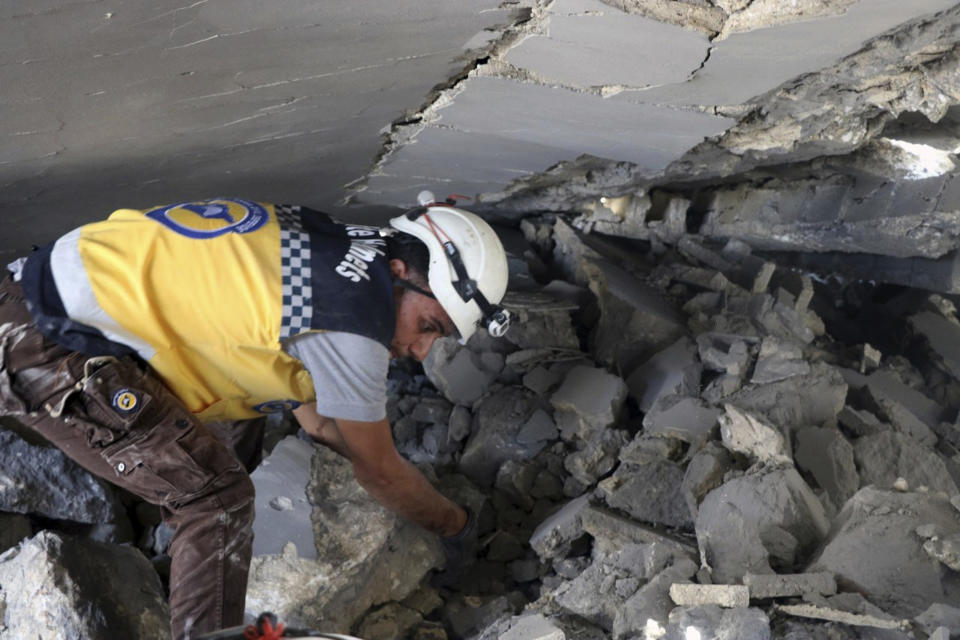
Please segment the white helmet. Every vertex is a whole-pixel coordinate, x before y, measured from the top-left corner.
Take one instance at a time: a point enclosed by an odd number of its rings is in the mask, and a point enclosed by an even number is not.
[[[433,295],[450,317],[460,334],[461,342],[466,342],[478,326],[484,326],[495,338],[506,334],[511,314],[498,305],[507,290],[508,269],[505,251],[499,239],[489,224],[473,213],[434,201],[434,195],[428,191],[422,191],[417,198],[421,206],[390,220],[391,227],[415,237],[424,243],[429,251],[428,283]]]

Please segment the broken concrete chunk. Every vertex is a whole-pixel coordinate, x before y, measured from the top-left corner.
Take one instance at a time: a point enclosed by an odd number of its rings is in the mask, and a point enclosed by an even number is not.
[[[915,332],[925,338],[930,349],[955,379],[960,379],[960,324],[934,312],[925,311],[908,318],[908,322]]]
[[[942,491],[951,496],[958,493],[958,488],[947,468],[944,461],[936,451],[915,441],[901,433],[887,431],[857,439],[854,444],[854,456],[860,472],[861,484],[865,486],[871,484],[883,488],[892,487],[898,478],[904,478],[908,486],[916,488],[923,486],[936,491]]]
[[[924,551],[931,557],[941,562],[954,571],[960,572],[960,532],[934,537],[926,541],[923,545]]]
[[[579,444],[578,450],[567,456],[564,460],[564,467],[576,481],[585,487],[591,486],[602,476],[610,472],[617,463],[617,459],[622,447],[628,442],[629,437],[625,431],[614,429],[606,429],[590,435]]]
[[[943,603],[934,603],[926,610],[914,618],[915,622],[920,625],[929,633],[940,627],[947,627],[953,629],[960,629],[960,609]]]
[[[794,342],[786,341],[772,336],[768,336],[763,339],[757,360],[751,380],[752,384],[764,384],[787,379],[796,376],[807,375],[810,371],[810,366],[803,358],[803,349]]]
[[[710,438],[718,423],[719,410],[708,406],[699,398],[679,396],[663,396],[643,418],[644,432],[649,435],[656,435],[679,439],[691,444],[693,450],[698,450]]]
[[[579,305],[542,291],[508,292],[502,303],[514,316],[505,339],[521,349],[553,348],[579,350],[580,344],[571,321],[571,312],[577,309]]]
[[[257,468],[251,476],[256,491],[253,554],[257,556],[269,554],[280,554],[288,543],[293,543],[300,557],[311,559],[317,557],[311,516],[312,508],[308,501],[306,490],[311,478],[311,465],[316,445],[293,436],[288,436],[277,444],[273,451]]]
[[[418,612],[395,602],[391,602],[378,609],[371,611],[360,623],[357,632],[364,640],[392,640],[406,636],[411,630],[423,621],[423,616]]]
[[[628,599],[623,604],[616,612],[612,628],[615,638],[629,638],[648,630],[651,619],[662,626],[666,623],[674,606],[670,596],[670,586],[677,582],[690,579],[696,572],[698,566],[689,559],[681,558],[654,577]]]
[[[452,406],[448,401],[442,398],[437,398],[424,397],[419,398],[410,415],[417,421],[432,424],[446,424],[449,422]]]
[[[771,636],[769,617],[759,608],[723,608],[713,605],[704,605],[696,607],[678,607],[669,613],[669,621],[661,640],[689,640],[693,637],[716,640],[770,640]]]
[[[65,537],[49,531],[42,531],[0,557],[0,584],[4,585],[0,609],[0,625],[6,638],[170,638],[169,613],[162,585],[150,562],[136,548],[104,544],[79,538]]]
[[[860,363],[860,374],[868,374],[873,372],[880,366],[882,358],[882,353],[866,342],[862,347],[862,351]]]
[[[617,420],[627,395],[627,386],[620,377],[608,373],[605,369],[580,365],[573,368],[569,373],[561,386],[551,397],[550,401],[555,410],[555,417],[564,439],[571,440],[577,437],[587,440],[593,433],[611,426]]]
[[[428,378],[444,395],[451,403],[469,406],[483,395],[496,378],[497,374],[485,368],[479,356],[468,348],[462,346],[454,338],[443,338],[435,341],[424,363],[424,370]]]
[[[696,395],[699,390],[701,367],[697,359],[697,349],[688,337],[682,337],[665,349],[652,357],[634,370],[626,380],[631,396],[636,399],[641,410],[648,413],[659,397],[667,395]]]
[[[456,637],[463,638],[471,637],[478,632],[491,625],[499,619],[507,615],[511,615],[515,612],[506,597],[502,596],[484,598],[474,597],[469,597],[450,602],[443,608],[443,618]]]
[[[599,487],[607,504],[613,508],[622,510],[639,521],[685,529],[691,528],[693,521],[682,492],[683,468],[672,461],[650,454],[641,463],[627,462],[620,465],[612,476],[600,482]]]
[[[838,509],[854,494],[859,487],[860,480],[854,458],[854,448],[836,428],[825,428],[809,427],[799,430],[796,435],[797,443],[795,458],[797,466],[811,474],[821,488],[826,491],[834,507]]]
[[[762,473],[749,474],[729,481],[708,494],[701,503],[696,521],[696,532],[704,561],[713,569],[713,577],[717,582],[738,583],[745,573],[768,573],[776,569],[790,571],[792,563],[785,563],[784,553],[772,543],[783,544],[781,535],[773,535],[777,532],[788,534],[797,547],[795,562],[800,562],[826,535],[829,525],[823,507],[795,469],[791,467]]]
[[[582,513],[589,505],[590,495],[586,494],[569,502],[565,506],[542,522],[533,533],[529,541],[530,545],[542,560],[562,558],[569,550],[571,544],[585,533],[581,520]]]
[[[855,409],[849,406],[845,406],[838,415],[839,424],[846,428],[855,436],[860,437],[875,434],[892,428],[889,424],[883,423],[872,413],[868,411]]]
[[[538,407],[538,399],[524,389],[517,387],[505,387],[487,398],[481,403],[476,414],[476,426],[463,451],[459,464],[459,470],[480,486],[492,486],[499,466],[508,460],[526,460],[532,458],[544,448],[545,442],[525,444],[518,441],[517,435]]]
[[[847,387],[844,378],[836,368],[821,362],[811,364],[811,372],[807,375],[794,377],[783,381],[752,387],[746,387],[729,397],[728,402],[741,410],[763,417],[770,423],[782,429],[790,429],[808,426],[835,425],[838,414],[844,405],[847,393]]]
[[[724,476],[733,466],[733,459],[729,452],[716,442],[710,442],[702,449],[696,453],[687,466],[681,488],[691,514],[696,519],[700,501],[711,491],[723,483]]]
[[[776,598],[807,595],[812,594],[831,595],[836,593],[837,589],[835,577],[831,573],[821,572],[819,573],[785,574],[756,574],[748,573],[743,578],[743,584],[749,588],[750,598],[757,599]]]
[[[713,605],[729,608],[744,607],[749,607],[750,593],[748,587],[741,585],[715,584],[708,585],[688,583],[677,583],[670,586],[670,596],[674,603],[680,606],[690,606]]]
[[[701,361],[706,369],[725,373],[737,376],[745,374],[751,357],[747,341],[740,336],[715,333],[703,333],[696,337],[697,344]],[[756,341],[753,337],[749,341]]]
[[[663,545],[671,551],[675,557],[694,558],[698,555],[697,549],[683,539],[596,507],[586,506],[579,515],[583,529],[595,539],[595,546],[610,552],[616,551],[626,544],[644,544],[655,543]]]
[[[461,405],[456,405],[452,410],[449,418],[448,433],[448,437],[455,442],[462,442],[470,435],[472,423],[472,417],[468,408]]]
[[[773,286],[781,288],[788,292],[794,300],[793,308],[799,314],[803,314],[807,309],[814,295],[814,289],[812,280],[809,275],[799,273],[794,271],[786,270],[782,270],[777,272],[773,279]]]
[[[435,536],[393,514],[368,495],[355,479],[352,466],[348,460],[325,448],[317,448],[307,495],[314,508],[312,514],[317,560],[300,558],[294,545],[288,544],[281,553],[253,556],[245,609],[254,616],[265,610],[273,611],[288,624],[347,632],[371,606],[403,599],[418,587],[428,571],[442,567],[443,557],[439,543]]]
[[[55,447],[31,444],[12,431],[0,428],[0,467],[4,477],[0,484],[0,511],[38,515],[49,518],[87,524],[96,524],[126,522],[123,507],[106,484],[85,470]]]
[[[732,451],[748,456],[752,460],[773,463],[789,462],[790,459],[786,452],[784,439],[780,432],[762,422],[756,417],[748,413],[743,412],[731,404],[725,404],[725,413],[719,417],[721,438],[725,447]]]
[[[937,441],[933,430],[947,417],[945,409],[937,403],[918,391],[906,385],[889,371],[879,370],[866,377],[849,369],[841,369],[841,373],[849,386],[859,391],[866,391],[877,406],[885,412],[884,418],[888,419],[895,427],[921,442],[932,445]]]
[[[858,591],[884,610],[898,616],[914,616],[926,609],[933,602],[960,602],[960,585],[946,576],[941,565],[930,558],[922,548],[924,541],[914,532],[920,524],[935,524],[947,533],[960,532],[960,516],[945,497],[929,493],[902,493],[882,490],[874,487],[865,487],[850,499],[835,519],[829,538],[807,570],[832,572],[841,584],[856,584]]]

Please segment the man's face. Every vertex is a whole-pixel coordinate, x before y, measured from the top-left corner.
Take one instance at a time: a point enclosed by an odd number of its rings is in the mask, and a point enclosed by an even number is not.
[[[395,286],[396,324],[394,337],[391,343],[390,358],[411,357],[421,361],[426,357],[434,341],[438,338],[452,334],[454,329],[452,321],[439,303],[434,299],[414,291]],[[412,273],[403,261],[394,259],[390,261],[391,271],[396,279],[411,280]],[[414,283],[429,291],[428,285],[413,279]]]

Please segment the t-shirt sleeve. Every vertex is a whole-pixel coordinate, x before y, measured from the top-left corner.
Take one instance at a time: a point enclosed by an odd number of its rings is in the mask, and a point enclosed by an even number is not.
[[[320,332],[300,335],[287,342],[283,347],[286,352],[301,362],[310,374],[314,384],[318,413],[326,417],[371,422],[386,418],[386,386],[389,363],[389,352],[383,345],[367,337],[344,332]]]

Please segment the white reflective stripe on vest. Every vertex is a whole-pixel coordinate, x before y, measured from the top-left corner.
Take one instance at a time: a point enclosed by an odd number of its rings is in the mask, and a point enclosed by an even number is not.
[[[53,278],[68,317],[76,321],[98,329],[109,340],[128,346],[136,351],[141,358],[148,362],[154,355],[155,350],[151,345],[127,330],[106,313],[99,305],[88,277],[78,246],[81,229],[79,228],[58,239],[53,247],[50,264]]]

